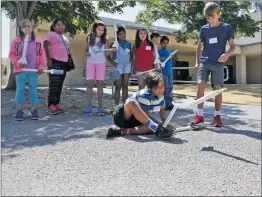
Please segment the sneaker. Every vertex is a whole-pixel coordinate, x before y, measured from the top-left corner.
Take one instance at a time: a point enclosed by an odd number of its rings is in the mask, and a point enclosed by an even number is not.
[[[15,117],[15,120],[19,121],[23,121],[23,114],[24,114],[22,110],[17,110]]]
[[[38,111],[36,109],[32,111],[31,114],[31,120],[39,120],[39,118]]]
[[[203,116],[200,116],[196,114],[196,115],[191,123],[198,124],[204,123],[204,119]]]
[[[52,115],[55,115],[59,113],[57,109],[54,105],[50,105],[48,108],[48,112]]]
[[[223,126],[222,123],[220,115],[216,115],[214,118],[213,126],[215,127],[219,127]]]
[[[121,129],[117,128],[109,128],[108,131],[106,139],[107,138],[119,136],[121,136]]]
[[[85,112],[86,117],[87,116],[91,116],[92,114],[92,106],[91,106],[87,107],[87,108]]]
[[[98,107],[98,114],[99,116],[103,116],[105,113],[103,107]]]
[[[54,106],[56,107],[58,112],[60,113],[64,113],[64,111],[60,104],[58,104]]]
[[[173,130],[169,130],[165,128],[161,125],[159,125],[155,133],[155,135],[161,138],[165,139],[169,139],[174,135],[174,131]]]

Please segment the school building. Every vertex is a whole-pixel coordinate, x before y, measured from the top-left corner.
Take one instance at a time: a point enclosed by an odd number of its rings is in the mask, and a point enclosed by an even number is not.
[[[233,54],[225,64],[228,68],[229,74],[229,79],[224,83],[233,84],[261,84],[261,45],[262,47],[261,38],[261,31],[256,33],[254,38],[241,37],[235,40],[236,46],[235,52]],[[194,67],[195,63],[196,40],[189,39],[186,44],[176,42],[174,35],[174,29],[152,26],[149,30],[150,32],[157,31],[162,35],[166,35],[170,38],[169,47],[170,50],[178,50],[176,61],[172,67]],[[72,38],[68,37],[70,42],[70,50],[76,66],[75,70],[68,73],[64,85],[69,85],[72,78],[75,79],[74,85],[83,85],[87,83],[80,78],[85,78],[85,63],[86,59],[85,54],[85,42],[87,35],[81,32]],[[108,18],[100,17],[107,27],[108,37],[110,41],[114,41],[114,32],[113,23],[125,25],[127,33],[127,40],[134,44],[136,29],[143,26],[143,25],[132,22]],[[195,69],[174,69],[174,80],[195,81],[196,79],[196,73]],[[35,34],[41,38],[49,31],[51,24],[43,24],[35,29]],[[46,73],[39,78],[39,86],[48,86],[48,78]],[[258,11],[251,14],[252,18],[259,20],[261,19],[261,11]],[[10,40],[15,36],[15,29],[10,26],[11,30]],[[108,62],[106,74],[107,76],[113,67]]]

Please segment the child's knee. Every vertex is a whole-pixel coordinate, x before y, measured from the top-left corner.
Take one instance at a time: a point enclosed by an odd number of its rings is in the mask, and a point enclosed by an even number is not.
[[[138,104],[135,100],[131,100],[125,103],[125,108],[130,109],[131,109],[138,106]]]
[[[218,90],[222,88],[222,86],[220,85],[212,85],[213,90]]]
[[[202,90],[206,88],[206,82],[201,80],[202,81],[199,81],[197,85],[198,89]]]

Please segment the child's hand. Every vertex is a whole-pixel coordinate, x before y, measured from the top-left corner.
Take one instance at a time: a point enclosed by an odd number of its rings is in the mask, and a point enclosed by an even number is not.
[[[195,65],[195,69],[198,70],[199,66],[199,63],[196,63]]]
[[[42,74],[43,72],[44,74],[44,70],[39,68],[38,69],[38,75]]]
[[[26,65],[27,64],[24,64],[20,63],[19,66],[22,70]]]
[[[225,54],[223,54],[219,57],[218,62],[226,62],[228,60],[229,56]]]
[[[117,63],[113,61],[112,60],[112,65],[115,67],[117,67]]]
[[[112,52],[116,52],[118,50],[116,48],[112,48]]]
[[[176,128],[175,127],[171,125],[167,125],[166,129],[167,128],[169,130],[176,130]]]
[[[49,57],[49,59],[47,59],[47,67],[50,69],[52,66],[52,61]]]

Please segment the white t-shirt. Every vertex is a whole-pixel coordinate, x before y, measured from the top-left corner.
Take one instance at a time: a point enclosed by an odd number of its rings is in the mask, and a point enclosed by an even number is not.
[[[87,63],[106,63],[105,50],[104,52],[105,46],[105,45],[101,43],[101,39],[100,37],[96,37],[95,43],[94,46],[90,46],[89,44],[89,55],[90,54],[87,58]],[[90,37],[87,39],[89,39],[89,43],[90,43]]]

